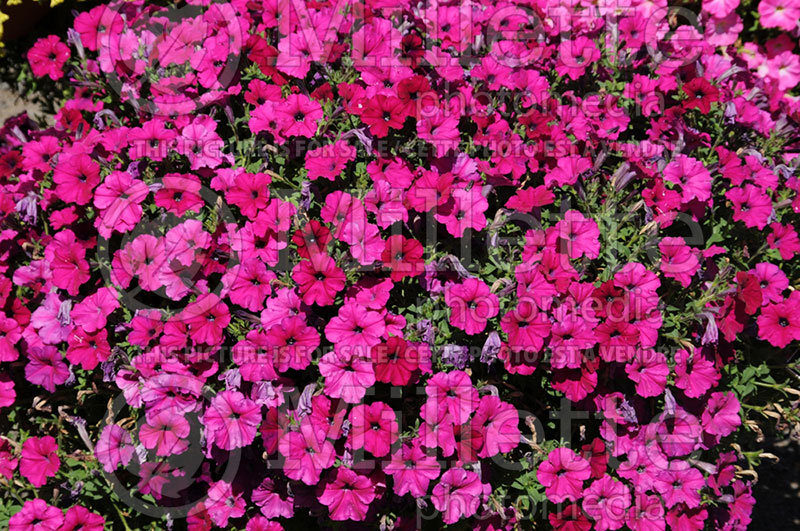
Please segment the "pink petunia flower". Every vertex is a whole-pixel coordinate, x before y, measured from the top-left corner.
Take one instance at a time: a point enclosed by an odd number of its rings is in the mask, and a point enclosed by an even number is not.
[[[497,315],[499,311],[499,301],[497,297],[484,282],[476,278],[467,278],[461,284],[449,283],[445,285],[445,303],[451,308],[450,323],[470,335],[481,333],[485,329],[487,321]]]
[[[337,468],[332,480],[326,484],[318,500],[329,508],[331,519],[335,521],[351,520],[358,521],[364,521],[370,504],[376,497],[375,487],[368,477],[360,474],[351,469],[342,466]]]
[[[59,531],[103,531],[105,528],[105,520],[102,516],[78,505],[69,508],[64,516],[64,522]]]
[[[9,531],[55,531],[61,528],[64,521],[64,516],[62,510],[57,507],[50,506],[42,499],[37,498],[25,501],[21,510],[12,516],[8,521]]]
[[[434,455],[426,454],[421,447],[421,440],[417,438],[411,441],[411,444],[405,444],[397,451],[392,454],[391,462],[385,465],[384,470],[387,474],[392,475],[394,479],[394,490],[397,495],[401,496],[408,493],[417,498],[423,497],[426,493],[430,482],[439,477],[440,471],[440,466]]]
[[[713,435],[724,437],[734,432],[741,424],[741,419],[739,415],[740,407],[739,401],[734,393],[730,392],[715,392],[711,394],[707,404],[701,416],[701,420],[704,431]]]
[[[561,503],[567,500],[575,501],[580,499],[583,488],[583,482],[591,477],[591,469],[588,461],[568,448],[562,448],[552,450],[545,461],[540,464],[537,473],[537,477],[540,483],[545,486],[548,499],[556,503]]]
[[[178,411],[164,409],[153,415],[149,415],[148,421],[139,428],[138,436],[144,447],[148,449],[155,449],[157,456],[177,455],[185,452],[189,444],[187,438],[190,432],[190,425],[184,416]]]
[[[29,350],[28,355],[29,360],[25,368],[25,378],[33,384],[40,385],[50,392],[55,392],[56,386],[66,382],[70,374],[70,370],[64,362],[62,354],[54,347],[48,345],[40,347],[34,347]]]
[[[623,483],[607,475],[596,480],[584,490],[583,495],[582,507],[588,516],[595,521],[595,529],[602,531],[619,529],[623,526],[629,508],[631,504],[631,494],[629,488]]]
[[[375,375],[373,365],[369,358],[364,358],[358,355],[340,354],[335,351],[324,354],[319,362],[319,372],[325,379],[325,386],[326,394],[333,398],[341,398],[348,403],[357,403],[365,396],[367,388],[371,387],[375,382]]]
[[[212,441],[220,448],[224,450],[231,450],[249,445],[255,438],[262,420],[261,407],[238,391],[227,390],[219,393],[212,400],[203,417],[208,439]]]
[[[222,527],[226,527],[230,518],[239,518],[245,514],[246,502],[242,493],[234,493],[232,485],[224,480],[221,480],[216,482],[212,483],[208,491],[208,496],[204,503],[208,513],[215,525]]]
[[[315,485],[319,482],[321,473],[332,465],[336,457],[333,445],[327,438],[328,434],[324,427],[316,425],[310,417],[303,417],[299,422],[298,431],[290,431],[281,436],[278,443],[278,450],[285,459],[283,470],[288,478],[302,482],[308,485]]]
[[[452,524],[463,518],[467,518],[474,515],[478,510],[483,499],[487,497],[490,491],[489,485],[481,483],[479,475],[474,472],[459,468],[452,468],[445,471],[433,490],[431,499],[435,508],[441,512],[444,523]]]
[[[29,480],[32,485],[38,488],[44,485],[48,477],[54,477],[59,469],[61,462],[57,454],[58,447],[54,438],[50,436],[42,437],[31,437],[25,440],[22,447],[21,458],[19,464],[19,469],[22,476]]]
[[[521,438],[521,434],[518,426],[519,422],[519,415],[516,408],[512,404],[503,401],[493,395],[484,395],[481,399],[472,421],[473,426],[480,427],[483,434],[483,444],[477,457],[486,458],[499,454],[511,451],[519,445]]]
[[[456,370],[448,373],[442,372],[437,373],[429,380],[425,388],[428,402],[447,411],[456,424],[465,424],[478,406],[478,392],[473,385],[469,375],[465,372]]]
[[[379,312],[371,310],[355,302],[348,302],[339,308],[338,314],[329,321],[325,328],[325,337],[334,344],[337,355],[345,357],[354,357],[369,358],[371,348],[379,344],[386,327],[384,319]]]
[[[114,311],[120,307],[116,292],[110,288],[102,287],[94,293],[74,306],[71,310],[70,315],[74,323],[79,326],[86,332],[93,333],[105,327],[108,318]]]
[[[354,407],[350,412],[348,419],[351,425],[346,446],[352,450],[364,449],[376,457],[382,457],[388,455],[392,444],[398,439],[399,429],[394,410],[388,405],[382,402],[376,402],[369,405],[360,404]]]
[[[63,68],[70,56],[70,52],[69,47],[62,42],[57,35],[51,35],[39,39],[28,52],[27,57],[34,75],[38,77],[48,76],[53,80],[61,79],[64,75]]]
[[[130,462],[134,453],[134,449],[131,436],[129,432],[123,428],[115,424],[111,424],[104,427],[95,446],[95,455],[107,473],[111,473],[121,464],[126,467]]]

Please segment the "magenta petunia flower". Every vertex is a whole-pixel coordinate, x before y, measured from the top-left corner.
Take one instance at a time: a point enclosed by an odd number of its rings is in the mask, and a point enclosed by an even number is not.
[[[757,321],[760,338],[779,348],[783,348],[793,341],[800,340],[800,292],[794,291],[791,296],[779,302],[766,305],[762,309]]]
[[[440,466],[434,455],[430,455],[421,449],[421,439],[417,438],[412,440],[410,444],[403,444],[401,448],[392,454],[391,462],[384,466],[384,471],[388,474],[393,476],[394,482],[394,492],[400,496],[408,493],[417,498],[425,496],[430,482],[439,477],[440,471]]]
[[[292,278],[295,282],[305,304],[314,304],[325,306],[332,304],[337,293],[345,287],[345,275],[332,258],[323,252],[318,252],[310,255],[308,260],[302,260],[292,269]]]
[[[302,370],[308,367],[320,343],[320,337],[318,332],[307,324],[305,318],[298,316],[290,316],[283,319],[280,324],[272,327],[267,332],[266,338],[277,372],[284,372],[290,369]]]
[[[676,375],[675,384],[678,388],[683,389],[687,396],[693,398],[697,398],[701,396],[709,389],[715,386],[720,378],[720,375],[713,362],[707,359],[700,350],[696,350],[692,355],[685,350],[679,350],[675,355],[675,366],[674,370]]]
[[[595,521],[594,529],[601,531],[620,529],[624,524],[631,501],[631,494],[629,488],[623,483],[607,475],[596,480],[584,490],[583,495],[582,507],[586,514]]]
[[[61,79],[64,75],[63,68],[70,56],[70,52],[69,47],[62,42],[57,35],[50,35],[36,41],[33,46],[28,52],[27,57],[34,75],[38,77],[48,76],[53,80]]]
[[[369,359],[371,348],[379,344],[386,327],[385,321],[379,312],[374,311],[354,302],[348,302],[339,309],[337,316],[332,318],[325,327],[325,335],[330,342],[334,344],[337,355],[345,358],[358,357]]]
[[[227,305],[214,294],[205,294],[198,297],[196,301],[187,306],[183,312],[184,317],[192,330],[192,339],[197,342],[213,345],[219,344],[222,340],[224,330],[230,322],[231,318]]]
[[[358,403],[365,395],[367,389],[375,383],[375,376],[373,364],[368,358],[363,358],[357,355],[351,356],[346,353],[340,354],[335,351],[324,354],[319,362],[319,372],[325,379],[325,390],[327,395],[333,398],[341,398],[348,403]]]
[[[740,408],[740,404],[735,394],[731,392],[714,392],[710,396],[707,404],[701,416],[701,421],[704,431],[713,435],[724,437],[734,432],[741,424],[741,419],[739,414]]]
[[[105,528],[105,520],[102,516],[78,505],[69,508],[64,516],[64,521],[62,526],[58,531],[103,531]]]
[[[16,396],[15,385],[13,380],[5,373],[0,373],[0,408],[11,406],[15,402]]]
[[[63,512],[59,508],[48,505],[44,500],[36,498],[25,502],[21,510],[12,516],[8,521],[9,531],[54,531],[59,530],[64,522],[64,517]]]
[[[424,250],[421,244],[415,239],[408,239],[401,235],[392,235],[386,240],[385,247],[382,253],[381,258],[384,268],[388,270],[392,281],[397,282],[406,277],[414,277],[420,275],[424,270],[424,261],[422,258]]]
[[[650,349],[637,349],[632,360],[625,365],[625,371],[630,379],[636,383],[636,391],[638,395],[646,398],[660,395],[664,391],[670,371],[664,354]]]
[[[376,498],[375,486],[369,477],[360,474],[351,469],[342,466],[337,469],[331,481],[326,483],[322,492],[318,499],[320,503],[327,506],[330,512],[331,519],[335,521],[351,520],[358,521],[363,521],[367,513],[370,503]]]
[[[445,409],[456,424],[463,424],[467,422],[470,416],[478,406],[478,393],[473,385],[469,375],[463,371],[454,371],[447,373],[439,372],[429,379],[426,387],[427,401],[436,407]]]
[[[142,211],[141,204],[151,191],[143,181],[136,179],[128,172],[116,171],[105,177],[103,181],[95,190],[93,204],[103,212],[95,222],[99,234],[105,238],[110,238],[114,231],[123,233],[131,231],[141,219]]]
[[[75,305],[70,313],[70,317],[74,323],[82,328],[86,333],[93,333],[105,327],[108,318],[114,311],[120,307],[116,291],[106,287],[102,287],[90,296]]]
[[[273,518],[282,517],[289,518],[294,515],[294,500],[293,496],[289,495],[286,483],[279,483],[268,477],[264,479],[252,493],[252,501],[261,508],[261,513],[267,518]]]
[[[586,516],[577,504],[570,504],[559,512],[553,512],[548,514],[548,520],[555,530],[560,531],[589,531],[592,527],[592,522]]]
[[[688,247],[683,238],[671,237],[664,237],[659,244],[659,249],[662,255],[661,270],[666,277],[674,278],[684,287],[688,287],[691,283],[693,275],[700,269],[700,263],[692,248]]]
[[[313,137],[316,133],[319,120],[323,117],[323,113],[322,108],[319,103],[302,94],[290,94],[286,99],[282,101],[275,107],[274,111],[280,125],[281,133],[287,137],[294,136]]]
[[[654,488],[662,497],[667,508],[671,508],[680,503],[684,503],[691,508],[699,508],[701,499],[700,492],[705,485],[705,480],[701,472],[683,460],[671,460],[667,469],[662,471],[655,477]]]
[[[9,442],[7,438],[0,437],[0,475],[7,479],[11,479],[19,461],[15,454],[14,450]]]
[[[478,510],[483,500],[487,498],[490,491],[490,485],[481,483],[480,477],[477,473],[460,468],[450,468],[444,473],[433,489],[431,499],[435,508],[441,512],[444,523],[452,524],[463,518],[467,518],[474,515]]]
[[[477,457],[486,458],[499,454],[508,452],[519,446],[521,435],[518,425],[520,420],[517,410],[512,404],[502,401],[499,397],[492,395],[482,396],[472,421],[472,426],[480,427],[483,434],[483,444]]]
[[[348,419],[350,423],[350,429],[347,442],[347,447],[355,451],[362,449],[366,450],[376,457],[382,457],[388,455],[392,445],[398,438],[399,430],[395,411],[388,405],[382,402],[376,402],[369,405],[361,404],[354,407],[350,412]]]
[[[62,200],[79,205],[86,205],[91,201],[93,190],[101,181],[99,164],[86,153],[77,153],[72,155],[63,155],[58,161],[53,174],[53,180],[57,185],[56,190]]]
[[[334,182],[349,162],[355,159],[356,153],[356,149],[344,140],[339,140],[330,144],[308,151],[305,156],[305,167],[307,171],[308,178],[313,181],[319,178],[324,178]]]
[[[734,210],[733,220],[744,222],[746,227],[762,230],[766,227],[773,210],[772,202],[769,196],[756,186],[748,184],[743,187],[732,188],[727,191],[725,195],[733,204]]]
[[[95,446],[95,455],[107,473],[111,473],[121,464],[126,467],[130,462],[134,453],[134,448],[131,436],[129,432],[116,424],[112,424],[104,427]]]
[[[386,341],[372,348],[371,353],[376,380],[398,386],[406,385],[419,376],[425,365],[430,363],[431,353],[427,343],[411,343],[398,336],[391,336]]]
[[[665,509],[661,501],[658,496],[640,492],[634,495],[634,502],[628,512],[625,523],[633,531],[665,531]]]
[[[540,483],[545,486],[548,499],[556,503],[561,503],[567,500],[575,501],[580,499],[584,481],[591,477],[591,469],[588,461],[568,448],[562,448],[552,450],[545,461],[540,464],[536,474]]]
[[[451,308],[450,323],[470,335],[478,334],[484,331],[487,321],[497,315],[499,311],[499,301],[497,297],[484,282],[476,278],[467,278],[461,284],[447,283],[445,287],[445,303]]]
[[[203,418],[208,439],[212,441],[220,448],[224,450],[231,450],[249,445],[255,438],[262,420],[261,407],[238,391],[228,390],[221,392],[214,397],[206,410]]]
[[[564,214],[564,218],[557,223],[554,231],[548,234],[548,244],[558,246],[559,252],[564,252],[569,258],[574,259],[584,256],[592,260],[599,256],[600,248],[600,233],[596,222],[591,218],[586,218],[579,212],[575,210],[569,210]]]
[[[108,342],[108,333],[104,328],[93,334],[86,333],[82,328],[76,327],[73,333],[69,335],[66,357],[72,364],[79,365],[85,370],[90,371],[95,369],[100,362],[107,361],[111,354],[111,347]]]
[[[283,467],[284,472],[288,478],[303,482],[307,485],[315,485],[319,482],[321,473],[332,465],[336,457],[333,446],[328,439],[328,430],[323,426],[317,425],[310,417],[303,417],[299,422],[298,431],[290,431],[281,436],[278,443],[278,450],[285,459]]]
[[[40,347],[34,347],[29,350],[28,355],[29,360],[25,368],[25,378],[33,384],[40,385],[50,392],[54,392],[57,385],[60,385],[66,382],[70,374],[70,370],[64,362],[62,354],[54,347],[48,345]]]
[[[680,153],[666,166],[663,172],[664,179],[669,182],[680,186],[681,194],[682,203],[688,203],[693,200],[706,201],[711,197],[711,191],[712,179],[710,174],[701,161]]]
[[[231,483],[221,480],[211,484],[208,491],[208,495],[204,503],[209,515],[214,524],[221,527],[226,527],[230,518],[238,518],[245,515],[246,503],[242,493],[234,493]]]
[[[58,447],[54,438],[50,436],[42,437],[31,437],[25,440],[22,447],[21,458],[19,464],[19,469],[22,476],[29,480],[32,485],[36,487],[40,487],[44,485],[48,477],[54,477],[60,466],[61,462],[57,455]]]
[[[147,422],[140,427],[138,433],[139,438],[144,447],[148,449],[156,449],[156,456],[164,456],[177,455],[185,452],[189,444],[187,438],[190,432],[190,425],[184,416],[178,411],[164,409],[153,415],[149,415]]]

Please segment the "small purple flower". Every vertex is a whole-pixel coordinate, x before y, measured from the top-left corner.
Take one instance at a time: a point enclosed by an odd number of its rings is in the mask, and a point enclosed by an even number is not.
[[[445,363],[451,364],[460,370],[465,368],[469,360],[469,348],[465,346],[453,345],[446,345],[442,348],[441,355],[441,360]]]
[[[242,379],[240,372],[238,368],[233,368],[226,371],[218,377],[219,380],[225,382],[226,388],[227,390],[234,389],[239,389]]]
[[[434,333],[431,321],[426,319],[424,319],[417,322],[415,326],[416,330],[420,334],[421,340],[431,346],[434,342]]]
[[[18,201],[15,207],[16,212],[21,213],[24,221],[35,225],[37,222],[37,215],[38,197],[34,192],[29,191],[26,196]]]
[[[312,410],[312,399],[314,392],[316,389],[316,384],[309,384],[304,389],[300,396],[296,410],[296,415],[298,419],[311,414]]]
[[[502,343],[499,334],[495,331],[491,331],[483,346],[480,358],[480,362],[485,364],[490,365],[497,360],[497,356],[500,351]]]
[[[61,302],[57,315],[57,320],[61,326],[68,326],[71,322],[70,314],[72,307],[72,300],[66,300]]]
[[[702,344],[705,345],[711,343],[717,343],[719,335],[717,326],[713,315],[707,312],[703,312],[702,315],[707,318],[708,322],[701,340]]]

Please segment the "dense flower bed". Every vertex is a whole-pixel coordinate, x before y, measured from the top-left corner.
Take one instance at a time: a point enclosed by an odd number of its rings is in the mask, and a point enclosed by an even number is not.
[[[7,415],[0,443],[1,511],[12,529],[227,528],[254,530],[319,527],[515,529],[544,526],[567,530],[745,529],[752,509],[752,465],[759,459],[749,401],[761,385],[787,393],[786,370],[800,339],[798,148],[800,104],[790,91],[800,82],[799,2],[760,1],[757,22],[773,36],[762,43],[736,41],[751,13],[736,0],[705,1],[698,13],[659,2],[355,2],[231,1],[161,6],[140,1],[111,3],[77,14],[70,35],[41,38],[28,53],[31,74],[63,84],[68,97],[47,129],[20,115],[1,130],[0,412]]]

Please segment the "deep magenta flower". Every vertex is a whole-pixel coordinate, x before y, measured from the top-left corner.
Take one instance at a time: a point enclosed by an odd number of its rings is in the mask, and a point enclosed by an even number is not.
[[[332,480],[325,484],[322,494],[318,498],[321,503],[329,508],[331,519],[338,521],[349,520],[360,521],[364,520],[370,504],[376,497],[375,487],[368,477],[360,474],[351,469],[342,466],[337,468]]]
[[[631,494],[629,488],[623,483],[607,475],[594,481],[583,493],[582,507],[589,517],[595,521],[595,529],[602,531],[619,529],[623,526],[629,508],[631,504]]]
[[[348,419],[350,423],[350,429],[347,443],[347,447],[355,451],[362,449],[366,450],[376,457],[382,457],[388,455],[392,445],[398,438],[399,430],[395,411],[388,405],[382,402],[376,402],[367,406],[362,404],[355,406],[350,412]]]
[[[567,500],[575,501],[580,499],[584,481],[591,477],[591,469],[588,461],[568,448],[562,448],[552,450],[545,461],[540,464],[536,474],[540,483],[545,486],[548,499],[556,503],[561,503]]]
[[[261,407],[238,391],[228,390],[221,392],[214,397],[208,407],[203,418],[208,439],[213,441],[220,448],[224,450],[231,450],[249,445],[255,438],[262,420]]]
[[[509,452],[519,445],[521,434],[518,426],[519,422],[519,415],[516,408],[511,404],[503,401],[493,395],[482,396],[472,421],[472,425],[480,428],[483,433],[483,444],[477,457],[486,458],[491,457],[499,453]]]
[[[192,328],[192,339],[197,342],[215,345],[221,342],[224,329],[230,322],[231,317],[227,305],[214,294],[203,294],[196,301],[187,306],[183,313],[187,323]]]
[[[337,355],[345,358],[358,357],[369,359],[371,348],[379,344],[387,325],[379,312],[371,310],[355,302],[348,302],[339,309],[337,316],[332,318],[325,327],[325,337],[334,344]]]
[[[292,272],[292,279],[296,282],[304,303],[325,306],[332,304],[337,293],[345,287],[345,276],[342,270],[337,267],[333,258],[322,252],[310,254],[308,260],[301,260],[294,268]]]
[[[439,372],[429,379],[425,389],[428,403],[434,407],[446,410],[456,424],[465,424],[478,406],[478,393],[473,385],[469,375],[463,371],[454,371],[447,373]]]
[[[190,424],[179,411],[165,409],[153,415],[139,429],[138,436],[144,447],[148,449],[156,449],[156,456],[167,456],[181,454],[189,447],[187,438],[190,432]]]
[[[66,382],[70,374],[70,370],[64,362],[62,354],[54,347],[49,346],[34,347],[28,351],[28,356],[29,361],[25,367],[25,378],[30,382],[41,386],[51,393],[55,391],[56,386]]]
[[[22,476],[29,480],[32,485],[36,487],[42,487],[46,482],[48,477],[54,477],[60,466],[61,462],[57,454],[58,447],[54,438],[50,436],[42,437],[31,437],[25,440],[22,447],[21,458],[19,464],[19,469]]]
[[[305,417],[300,420],[297,431],[290,431],[281,436],[278,445],[279,452],[285,459],[284,472],[288,478],[301,481],[307,485],[315,485],[319,482],[321,473],[332,465],[336,457],[333,446],[328,439],[329,433],[325,426],[318,425],[309,417]]]
[[[59,508],[48,505],[44,500],[37,498],[25,502],[21,510],[12,516],[9,521],[9,531],[55,531],[61,528],[64,521],[64,516],[62,512]]]
[[[489,484],[483,484],[477,473],[460,468],[451,468],[443,473],[442,477],[433,489],[431,499],[435,508],[441,512],[443,521],[447,524],[452,524],[463,518],[467,518],[475,514],[483,501],[489,495],[490,489]]]
[[[243,516],[245,512],[246,504],[242,494],[234,492],[231,484],[221,480],[212,484],[208,491],[208,496],[204,503],[208,513],[215,525],[222,527],[226,527],[230,518],[237,518]]]
[[[107,473],[111,473],[121,464],[126,467],[132,458],[134,450],[130,433],[123,428],[115,424],[111,424],[104,427],[95,446],[95,455]]]
[[[435,457],[425,452],[422,448],[422,442],[419,438],[411,440],[411,444],[403,444],[401,448],[392,454],[391,462],[385,465],[384,470],[387,474],[392,475],[394,480],[394,490],[396,494],[401,496],[408,493],[417,498],[423,497],[426,493],[430,482],[439,477],[440,471],[440,466]]]
[[[105,520],[102,516],[78,505],[69,508],[64,516],[64,521],[62,526],[58,531],[103,531],[105,528]]]
[[[483,332],[486,327],[487,321],[497,315],[499,311],[499,301],[497,297],[484,282],[476,278],[467,278],[461,284],[447,283],[445,289],[445,302],[451,308],[450,320],[451,324],[471,335]]]
[[[29,51],[27,57],[34,75],[38,77],[48,76],[53,80],[61,79],[64,75],[63,68],[70,56],[70,49],[61,41],[57,35],[49,35],[49,36],[39,39]]]

